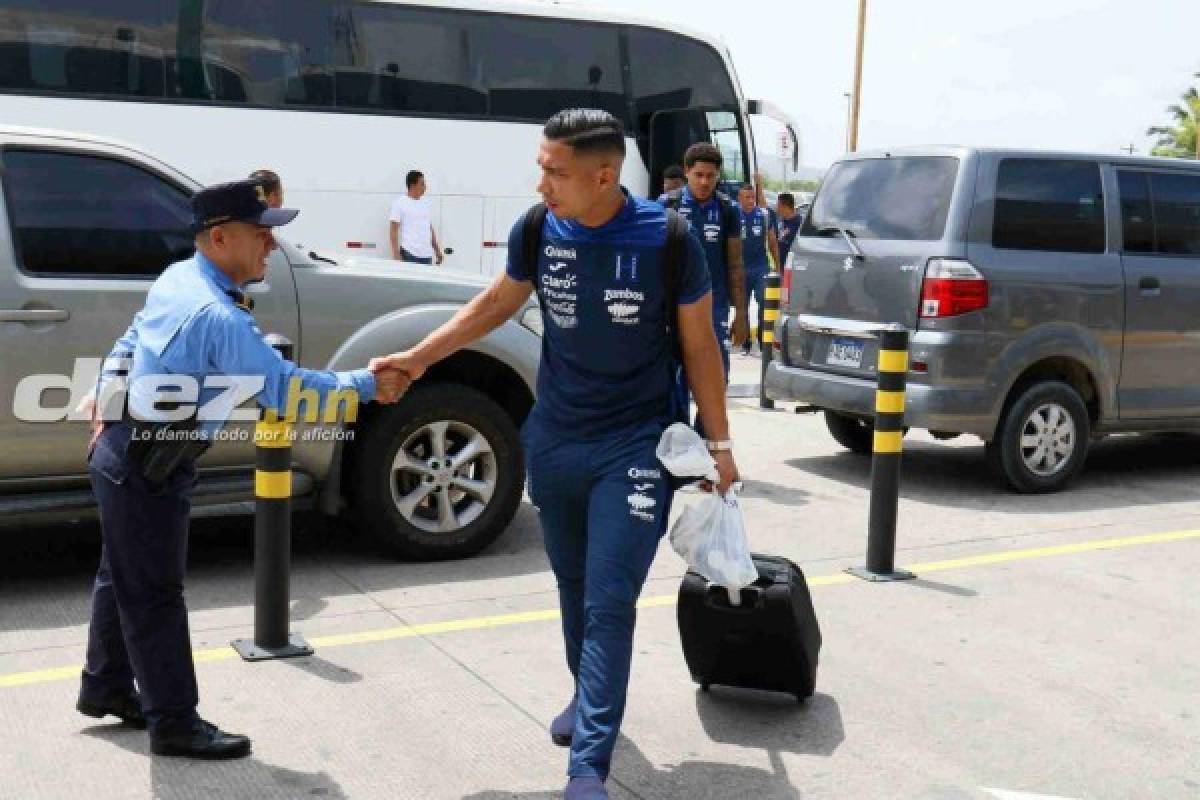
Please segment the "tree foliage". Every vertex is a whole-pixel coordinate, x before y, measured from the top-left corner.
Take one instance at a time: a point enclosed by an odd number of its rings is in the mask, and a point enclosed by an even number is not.
[[[1159,137],[1151,154],[1158,156],[1200,159],[1200,93],[1195,86],[1182,93],[1180,103],[1170,105],[1167,109],[1175,124],[1167,126],[1155,126],[1148,129],[1147,134]],[[1196,73],[1194,77],[1200,79],[1200,73]]]

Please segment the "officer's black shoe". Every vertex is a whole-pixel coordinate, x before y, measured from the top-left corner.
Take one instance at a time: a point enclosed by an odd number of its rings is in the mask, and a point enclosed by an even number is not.
[[[98,699],[90,699],[80,695],[76,707],[79,712],[87,716],[95,718],[102,718],[109,715],[117,717],[126,725],[138,729],[145,729],[147,724],[138,694],[134,693],[113,692]]]
[[[251,753],[251,742],[248,737],[221,731],[213,724],[197,719],[190,730],[166,733],[157,733],[151,737],[151,751],[157,755],[185,757],[212,760],[243,758]]]

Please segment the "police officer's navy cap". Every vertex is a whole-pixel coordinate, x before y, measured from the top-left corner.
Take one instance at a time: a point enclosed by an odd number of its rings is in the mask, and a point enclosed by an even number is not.
[[[217,225],[235,221],[270,227],[284,225],[292,221],[299,212],[292,209],[272,208],[268,206],[262,185],[257,180],[241,180],[207,187],[193,197],[193,229],[199,232]]]

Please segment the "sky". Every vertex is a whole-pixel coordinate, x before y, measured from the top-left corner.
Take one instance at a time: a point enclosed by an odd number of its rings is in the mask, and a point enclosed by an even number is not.
[[[1200,84],[1192,75],[1200,70],[1200,0],[1007,0],[1001,4],[969,0],[868,0],[859,133],[859,149],[934,143],[1009,146],[1115,153],[1132,145],[1137,153],[1148,154],[1154,142],[1145,129],[1171,121],[1166,109],[1188,86]],[[574,3],[589,8],[607,8],[681,24],[722,37],[729,46],[745,96],[773,101],[800,123],[801,164],[823,169],[845,152],[848,110],[845,94],[852,89],[857,0],[793,0],[782,2],[711,2],[707,0],[600,0]],[[754,122],[761,165],[776,163],[777,126]]]

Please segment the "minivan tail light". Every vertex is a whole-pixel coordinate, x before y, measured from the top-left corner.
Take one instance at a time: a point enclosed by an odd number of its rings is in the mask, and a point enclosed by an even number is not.
[[[966,260],[943,258],[934,258],[929,260],[922,285],[919,317],[924,318],[943,318],[956,316],[988,307],[989,298],[988,282],[980,272]]]
[[[784,308],[788,307],[790,300],[790,294],[793,275],[793,268],[786,268],[782,270],[781,286],[780,308]]]

